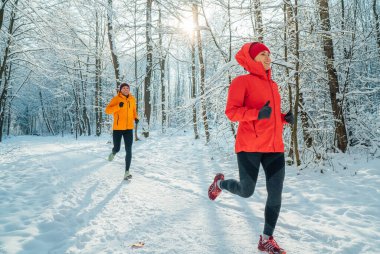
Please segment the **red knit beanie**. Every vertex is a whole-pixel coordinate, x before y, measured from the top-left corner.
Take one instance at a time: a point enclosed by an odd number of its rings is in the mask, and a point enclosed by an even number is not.
[[[249,50],[249,54],[252,59],[255,59],[256,56],[263,51],[268,51],[270,54],[270,51],[268,47],[262,43],[258,42],[253,42],[250,47]]]

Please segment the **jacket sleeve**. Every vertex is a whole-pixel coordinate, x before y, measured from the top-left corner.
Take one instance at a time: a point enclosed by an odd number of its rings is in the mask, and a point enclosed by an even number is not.
[[[244,82],[241,78],[237,78],[232,81],[229,89],[226,108],[225,113],[228,118],[234,122],[239,121],[250,121],[257,120],[258,116],[259,110],[253,108],[249,108],[244,105],[244,101],[246,94]]]
[[[117,96],[115,96],[110,102],[107,106],[105,110],[105,113],[108,114],[112,114],[120,110],[119,104],[119,100]]]

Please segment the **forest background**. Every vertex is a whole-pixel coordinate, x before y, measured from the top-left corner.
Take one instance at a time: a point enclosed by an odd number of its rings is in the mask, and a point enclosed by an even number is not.
[[[363,153],[370,157],[379,156],[380,138],[380,3],[376,0],[203,0],[197,1],[173,0],[138,0],[134,1],[122,0],[0,0],[0,142],[11,135],[74,135],[78,140],[82,136],[99,136],[112,131],[112,116],[105,115],[104,108],[117,91],[120,82],[127,82],[137,100],[140,122],[134,138],[149,138],[152,130],[169,131],[193,131],[195,139],[202,139],[209,145],[231,154],[237,126],[225,117],[224,112],[228,88],[232,79],[245,71],[235,62],[234,55],[243,44],[252,41],[262,41],[271,48],[273,78],[279,85],[282,98],[282,112],[293,111],[296,120],[293,126],[285,127],[284,135],[288,163],[304,168],[310,163],[328,161],[331,153]]]

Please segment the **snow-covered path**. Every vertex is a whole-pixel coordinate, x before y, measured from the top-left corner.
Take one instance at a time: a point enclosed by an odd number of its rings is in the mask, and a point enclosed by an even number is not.
[[[263,226],[263,213],[266,196],[264,175],[261,171],[255,194],[247,200],[224,192],[215,202],[208,201],[207,188],[216,172],[224,172],[227,178],[238,176],[235,159],[225,159],[200,141],[194,141],[191,135],[163,135],[156,133],[150,139],[134,143],[131,171],[134,179],[130,182],[123,182],[124,152],[120,152],[112,163],[106,160],[112,146],[108,141],[110,137],[87,137],[76,141],[69,137],[15,137],[0,143],[0,253],[227,253],[257,253],[257,241]],[[380,243],[380,160],[365,161],[346,157],[338,165],[347,166],[343,175],[332,171],[322,175],[311,170],[298,175],[294,168],[287,168],[282,210],[275,234],[278,242],[291,254],[296,253],[353,253],[377,253]],[[145,247],[133,250],[130,245],[143,240]]]

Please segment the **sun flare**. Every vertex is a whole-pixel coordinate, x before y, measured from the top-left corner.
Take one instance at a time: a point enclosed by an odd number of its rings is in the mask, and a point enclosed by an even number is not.
[[[192,18],[186,18],[188,19],[183,19],[180,23],[180,27],[183,31],[185,33],[189,35],[190,36],[191,36],[194,30],[195,26],[195,25],[192,20]]]

